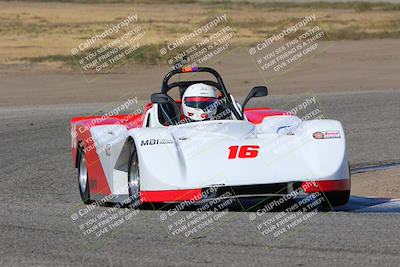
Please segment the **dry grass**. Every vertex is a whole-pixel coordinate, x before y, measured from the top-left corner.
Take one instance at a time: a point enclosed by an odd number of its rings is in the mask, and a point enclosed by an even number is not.
[[[135,13],[139,15],[141,25],[146,29],[146,36],[143,43],[145,49],[135,57],[133,61],[151,63],[158,62],[161,56],[157,54],[158,46],[164,42],[173,40],[201,25],[217,14],[226,13],[230,19],[230,23],[236,30],[234,46],[248,45],[262,40],[302,19],[305,15],[316,14],[318,22],[332,40],[378,38],[400,38],[400,5],[386,4],[345,3],[339,4],[314,4],[311,9],[309,4],[283,3],[256,4],[252,3],[233,4],[224,2],[217,5],[207,2],[186,1],[177,5],[176,1],[136,2],[128,1],[98,0],[102,3],[74,3],[75,1],[52,1],[0,2],[0,63],[31,61],[42,62],[62,62],[73,65],[69,51],[78,44],[90,37],[119,22],[129,14]]]

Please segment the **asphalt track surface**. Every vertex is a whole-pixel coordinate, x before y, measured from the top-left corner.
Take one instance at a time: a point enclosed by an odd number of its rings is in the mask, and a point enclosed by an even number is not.
[[[32,107],[0,108],[0,139],[1,149],[0,174],[0,265],[64,265],[149,266],[162,265],[171,266],[206,265],[287,265],[302,266],[307,264],[321,266],[371,266],[400,266],[399,228],[400,215],[398,201],[373,200],[363,197],[352,197],[350,204],[336,211],[320,211],[317,216],[310,219],[278,239],[271,240],[264,238],[250,219],[256,213],[231,211],[195,237],[172,236],[160,218],[166,211],[154,211],[151,206],[141,211],[131,219],[93,242],[81,234],[78,227],[70,217],[84,207],[80,202],[75,169],[71,166],[70,145],[68,122],[72,116],[87,115],[99,109],[103,105],[59,105]],[[400,91],[382,91],[378,92],[322,95],[318,97],[325,114],[344,123],[347,133],[349,151],[352,167],[400,161],[399,147],[400,141]],[[268,101],[273,105],[280,106],[289,101],[288,97],[271,97]],[[112,208],[98,206],[94,212],[98,214]],[[191,211],[183,211],[173,216],[186,216]],[[278,212],[270,212],[267,216],[275,216]],[[131,209],[119,209],[129,213]]]

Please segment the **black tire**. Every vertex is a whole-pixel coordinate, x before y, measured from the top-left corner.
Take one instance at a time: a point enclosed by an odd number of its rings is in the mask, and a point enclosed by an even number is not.
[[[345,204],[348,202],[350,195],[350,190],[345,190],[347,191],[341,191],[325,192],[324,194],[324,198],[325,200],[323,206],[328,208],[332,206],[333,207],[340,206]]]
[[[77,158],[78,156],[78,182],[80,194],[82,200],[84,204],[89,204],[93,202],[90,198],[89,178],[86,163],[86,161],[83,149],[79,148]],[[84,177],[82,176],[86,176],[86,180]]]
[[[350,197],[350,190],[345,190],[347,191],[341,191],[325,192],[324,194],[324,198],[325,200],[323,206],[326,207],[331,207],[339,206],[343,205],[347,203]],[[348,162],[348,166],[349,180],[351,186],[351,178],[350,165]]]
[[[129,196],[131,200],[131,205],[129,205],[133,208],[137,208],[141,205],[140,196],[140,183],[139,166],[139,162],[136,148],[134,143],[132,140],[132,147],[128,165],[128,186]]]

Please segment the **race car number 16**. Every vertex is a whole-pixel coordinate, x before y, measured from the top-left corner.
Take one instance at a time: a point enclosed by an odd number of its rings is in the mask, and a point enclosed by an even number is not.
[[[228,159],[243,158],[254,158],[258,156],[258,151],[260,147],[256,145],[247,145],[243,146],[231,146],[228,148],[230,152],[229,151]]]

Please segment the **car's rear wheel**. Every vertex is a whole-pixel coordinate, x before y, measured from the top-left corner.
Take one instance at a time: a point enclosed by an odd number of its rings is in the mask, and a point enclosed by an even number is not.
[[[141,204],[140,197],[140,181],[139,162],[136,148],[134,142],[132,145],[132,149],[129,161],[128,170],[128,182],[129,196],[131,200],[131,207],[136,208]]]
[[[82,149],[78,149],[78,181],[81,199],[85,204],[89,204],[92,203],[90,196],[89,179],[87,165],[86,158]]]

